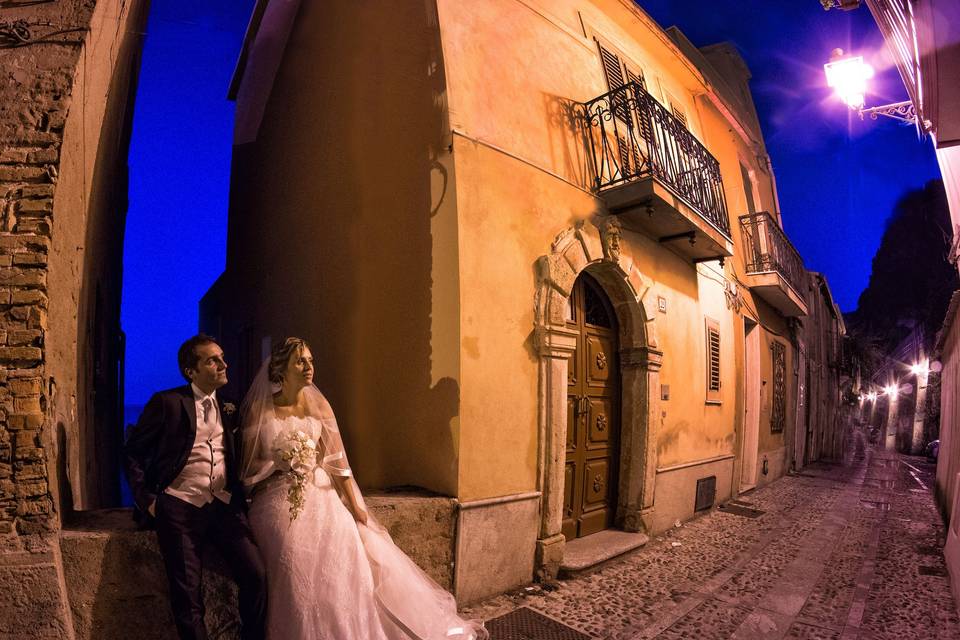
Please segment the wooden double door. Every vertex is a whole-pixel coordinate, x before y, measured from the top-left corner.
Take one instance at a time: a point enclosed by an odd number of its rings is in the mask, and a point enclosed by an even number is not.
[[[620,429],[620,381],[616,319],[608,299],[596,281],[584,272],[577,280],[569,301],[568,326],[578,331],[577,345],[568,367],[567,433],[562,532],[568,540],[592,534],[612,526],[616,515]]]

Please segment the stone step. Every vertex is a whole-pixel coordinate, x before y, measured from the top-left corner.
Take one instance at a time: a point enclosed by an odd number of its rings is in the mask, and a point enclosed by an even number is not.
[[[644,546],[650,540],[647,535],[640,533],[634,533],[611,529],[602,531],[585,537],[572,540],[567,542],[564,548],[564,558],[560,568],[560,577],[571,577],[575,575],[594,570],[609,561]]]

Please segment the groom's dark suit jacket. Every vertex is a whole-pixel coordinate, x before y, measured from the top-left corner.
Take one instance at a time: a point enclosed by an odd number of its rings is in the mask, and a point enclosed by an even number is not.
[[[197,423],[196,402],[190,384],[154,394],[144,408],[136,425],[129,430],[124,451],[126,472],[136,506],[134,518],[143,523],[149,506],[183,470],[196,437]],[[223,430],[224,451],[227,480],[226,490],[230,491],[234,504],[242,504],[244,499],[243,489],[239,477],[239,445],[238,414],[235,406],[225,407],[229,402],[224,401],[218,392],[217,397]]]

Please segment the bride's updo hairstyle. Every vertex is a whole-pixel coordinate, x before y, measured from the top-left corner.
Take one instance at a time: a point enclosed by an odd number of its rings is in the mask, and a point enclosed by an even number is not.
[[[283,380],[283,375],[290,361],[291,356],[295,353],[299,356],[305,348],[309,348],[309,346],[303,339],[296,337],[288,337],[283,342],[276,345],[272,348],[268,369],[268,378],[271,383],[276,384],[281,384]]]

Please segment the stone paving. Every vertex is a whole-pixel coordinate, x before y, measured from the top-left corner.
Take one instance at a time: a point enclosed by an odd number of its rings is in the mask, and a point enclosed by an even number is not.
[[[742,501],[766,513],[754,519],[714,510],[651,540],[647,546],[585,575],[548,585],[537,585],[482,602],[464,611],[470,617],[492,619],[524,605],[594,637],[606,639],[726,639],[857,640],[960,639],[960,623],[950,589],[942,554],[945,531],[931,497],[935,467],[920,458],[870,450],[849,465],[818,464],[740,497]]]

